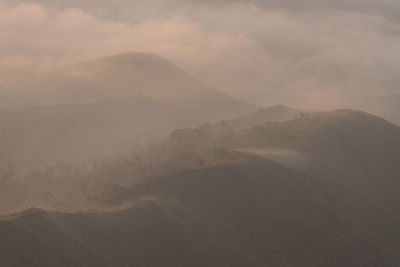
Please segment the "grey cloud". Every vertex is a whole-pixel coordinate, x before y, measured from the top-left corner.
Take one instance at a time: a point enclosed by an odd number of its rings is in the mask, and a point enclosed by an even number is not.
[[[205,0],[201,1],[193,0],[157,0],[153,1],[139,0],[128,1],[124,0],[104,1],[106,0],[74,0],[70,1],[64,0],[5,0],[5,2],[11,3],[32,2],[61,7],[67,7],[80,8],[86,11],[93,11],[106,16],[113,17],[117,17],[124,14],[125,11],[132,11],[132,9],[137,9],[138,13],[142,12],[147,15],[158,13],[154,10],[172,12],[177,10],[182,11],[192,6],[196,8],[203,7],[212,9],[217,8],[224,8],[230,5],[237,4],[251,4],[262,8],[271,9],[283,9],[305,11],[327,9],[331,9],[346,10],[356,12],[374,12],[389,18],[397,19],[400,9],[400,3],[395,0],[338,0],[334,1],[328,0],[235,0]]]
[[[51,1],[41,0],[42,5],[39,9],[43,17],[36,18],[25,16],[7,26],[3,19],[3,36],[7,36],[7,40],[0,41],[0,56],[9,63],[14,58],[18,59],[13,66],[20,64],[28,68],[36,60],[45,61],[43,69],[48,65],[74,61],[128,51],[138,51],[155,52],[170,59],[204,82],[251,102],[256,102],[261,105],[281,102],[294,103],[304,101],[307,105],[338,101],[344,98],[356,98],[362,95],[382,95],[398,93],[400,81],[396,72],[400,65],[400,27],[396,18],[400,11],[400,4],[396,1],[356,0],[322,1],[266,0],[238,1],[234,0],[200,1],[187,0],[149,1],[140,0],[132,1],[119,0],[115,1]],[[9,76],[9,71],[0,69],[0,75]],[[14,25],[26,25],[19,28]]]

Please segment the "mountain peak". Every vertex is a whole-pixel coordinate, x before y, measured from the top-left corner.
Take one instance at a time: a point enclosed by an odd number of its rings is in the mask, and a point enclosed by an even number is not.
[[[177,67],[172,62],[157,54],[153,53],[130,52],[123,53],[112,55],[100,58],[101,59],[94,60],[94,62],[101,62],[111,64],[116,64],[124,66],[125,65],[129,66],[130,65],[138,65],[142,67],[148,65],[164,65],[170,67]]]

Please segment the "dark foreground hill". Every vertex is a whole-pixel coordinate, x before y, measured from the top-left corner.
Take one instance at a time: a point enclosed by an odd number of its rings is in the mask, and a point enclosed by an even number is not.
[[[237,131],[225,124],[175,131],[165,145],[169,148],[175,147],[178,154],[190,151],[198,155],[191,167],[177,168],[141,181],[130,187],[111,190],[98,197],[97,201],[108,211],[93,213],[66,213],[32,210],[0,219],[0,231],[4,237],[0,241],[2,266],[89,266],[104,266],[340,266],[398,266],[400,262],[400,167],[398,163],[400,156],[400,128],[380,118],[356,111],[342,110],[331,112],[302,114],[294,119],[277,122],[261,121],[261,125]],[[112,176],[119,176],[116,168]]]

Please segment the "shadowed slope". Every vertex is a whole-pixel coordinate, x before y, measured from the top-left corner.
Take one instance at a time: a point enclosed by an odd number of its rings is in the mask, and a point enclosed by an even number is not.
[[[50,260],[59,266],[68,266],[71,257],[79,252],[67,253],[68,249],[58,245],[59,237],[66,233],[70,240],[64,244],[76,242],[84,244],[108,259],[118,259],[119,263],[113,266],[230,266],[363,266],[397,266],[400,261],[400,209],[399,205],[400,169],[397,160],[400,156],[400,128],[382,119],[362,112],[347,110],[308,113],[294,119],[281,122],[266,123],[239,131],[227,131],[222,125],[220,130],[225,134],[229,132],[229,138],[215,138],[217,129],[212,126],[181,130],[173,133],[166,143],[167,148],[186,147],[204,160],[195,167],[177,169],[145,179],[131,187],[106,192],[97,199],[108,209],[120,209],[127,206],[132,208],[114,212],[69,214],[44,211],[46,221],[42,216],[29,220],[24,219],[25,214],[4,218],[3,222],[21,225],[45,241],[37,246],[45,251],[48,244],[69,256],[60,264],[57,258],[37,256],[37,262]],[[296,152],[302,161],[289,161],[284,157],[270,157],[269,150],[279,151],[283,149]],[[29,250],[25,247],[19,247],[14,254],[2,256],[4,262],[28,258]],[[18,240],[19,232],[10,229],[9,240]],[[48,240],[48,229],[58,229]],[[7,224],[0,224],[0,231],[8,231]],[[118,176],[118,168],[112,174]]]
[[[110,205],[133,201],[136,206],[126,211],[95,214],[77,214],[45,213],[51,223],[47,226],[41,217],[27,220],[25,215],[7,219],[15,224],[21,224],[45,241],[37,246],[45,251],[49,244],[59,253],[67,255],[63,263],[58,263],[49,257],[38,256],[37,261],[47,260],[62,266],[67,266],[71,256],[81,260],[77,252],[71,251],[59,243],[58,236],[68,233],[69,239],[63,240],[62,244],[77,242],[85,244],[108,258],[116,258],[121,262],[115,266],[220,266],[368,266],[391,266],[398,261],[392,244],[399,235],[399,228],[391,216],[381,216],[381,208],[373,207],[380,220],[380,225],[370,228],[357,213],[349,217],[339,208],[331,205],[335,201],[343,201],[337,193],[338,188],[332,187],[319,180],[259,158],[237,155],[242,159],[236,164],[193,170],[181,171],[147,181],[125,192],[107,200]],[[29,248],[17,248],[18,259],[24,259]],[[372,209],[367,200],[358,210],[362,214]],[[9,238],[14,241],[19,233],[12,230]],[[57,232],[48,234],[52,228],[58,228]],[[395,234],[390,238],[386,237],[385,233]]]

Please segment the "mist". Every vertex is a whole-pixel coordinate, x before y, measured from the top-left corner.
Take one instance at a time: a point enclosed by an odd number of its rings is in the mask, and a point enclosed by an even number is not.
[[[10,165],[20,180],[35,170],[63,162],[93,161],[121,153],[127,153],[138,146],[146,146],[161,142],[177,129],[230,120],[268,106],[286,105],[297,109],[255,115],[246,119],[247,128],[255,127],[282,117],[297,118],[311,110],[327,110],[340,108],[359,109],[381,116],[393,123],[400,124],[400,105],[397,70],[400,66],[400,25],[395,15],[400,7],[395,1],[341,1],[333,3],[325,1],[204,1],[200,2],[185,0],[153,1],[39,1],[4,1],[0,3],[0,124],[4,130],[0,133],[0,171],[8,174]]]
[[[0,267],[45,266],[200,266],[248,266],[303,267],[332,266],[355,267],[400,266],[400,194],[400,75],[400,2],[393,0],[281,0],[132,0],[0,0]]]
[[[399,93],[397,72],[399,61],[399,24],[393,15],[400,6],[394,1],[342,1],[333,3],[318,1],[304,1],[300,4],[287,1],[207,1],[200,3],[189,1],[165,1],[159,2],[133,1],[128,4],[117,1],[100,5],[91,1],[68,2],[58,1],[31,1],[27,3],[12,1],[0,5],[2,38],[0,57],[1,91],[15,91],[25,86],[19,77],[29,82],[30,72],[47,71],[58,66],[125,52],[152,52],[169,59],[202,82],[248,102],[263,106],[281,103],[310,108],[330,108],[368,97],[393,95]]]

